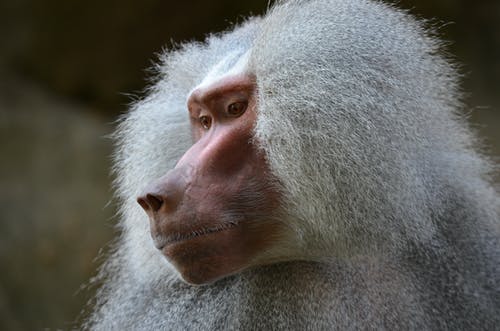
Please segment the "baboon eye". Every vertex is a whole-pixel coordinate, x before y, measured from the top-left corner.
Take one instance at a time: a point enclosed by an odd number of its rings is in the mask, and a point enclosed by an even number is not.
[[[206,130],[210,129],[212,120],[211,119],[209,116],[200,116],[199,119],[200,125]]]
[[[232,117],[237,117],[243,114],[245,111],[247,107],[247,103],[245,102],[237,102],[230,104],[227,108],[227,114]]]

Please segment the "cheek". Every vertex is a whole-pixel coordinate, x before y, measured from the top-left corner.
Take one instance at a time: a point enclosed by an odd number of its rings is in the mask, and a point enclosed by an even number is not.
[[[237,166],[225,167],[207,167],[174,176],[177,178],[185,176],[189,178],[182,182],[169,180],[167,186],[174,191],[183,191],[178,200],[172,198],[176,196],[170,192],[171,199],[178,201],[175,208],[163,208],[168,212],[155,219],[156,226],[152,226],[153,237],[166,244],[161,247],[162,252],[188,283],[199,284],[209,283],[262,262],[259,257],[270,251],[284,231],[278,215],[280,208],[280,195],[277,189],[277,184],[269,172],[264,157],[252,148],[247,149],[246,157],[239,159],[245,162]],[[177,186],[186,188],[173,190]],[[223,168],[224,172],[219,171]]]
[[[187,282],[195,284],[204,284],[235,273],[262,261],[258,258],[267,254],[276,243],[283,229],[278,212],[280,208],[280,195],[275,181],[269,171],[264,156],[247,140],[245,145],[239,150],[235,150],[226,157],[209,157],[205,154],[199,157],[197,161],[205,161],[177,168],[157,185],[160,189],[164,203],[156,212],[150,212],[152,222],[151,231],[157,246]]]

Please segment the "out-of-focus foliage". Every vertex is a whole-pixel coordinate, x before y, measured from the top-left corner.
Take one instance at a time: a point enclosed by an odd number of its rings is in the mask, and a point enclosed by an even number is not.
[[[169,1],[150,0],[140,1],[112,1],[0,0],[0,266],[0,330],[69,329],[91,292],[79,289],[95,272],[98,262],[94,261],[100,248],[106,245],[113,233],[115,207],[112,202],[109,171],[111,143],[106,136],[112,131],[114,118],[125,110],[130,98],[123,93],[136,94],[144,88],[147,67],[162,48],[184,40],[202,40],[206,32],[219,31],[251,14],[259,14],[265,11],[269,0]],[[441,36],[452,41],[448,49],[463,65],[465,88],[469,93],[467,112],[486,139],[487,144],[500,156],[500,112],[500,0],[400,0],[398,5],[423,18],[429,18]]]

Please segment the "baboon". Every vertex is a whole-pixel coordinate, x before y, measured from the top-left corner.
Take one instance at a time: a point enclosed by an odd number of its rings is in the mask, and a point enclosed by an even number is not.
[[[406,12],[376,0],[291,0],[275,3],[263,17],[250,18],[229,32],[209,36],[204,43],[190,43],[164,54],[158,66],[158,76],[148,95],[134,105],[118,126],[116,162],[117,194],[122,204],[120,239],[100,274],[102,284],[84,328],[95,330],[226,330],[464,330],[491,330],[500,328],[500,290],[499,197],[490,179],[494,165],[476,149],[478,144],[461,113],[463,107],[457,71],[433,32]]]

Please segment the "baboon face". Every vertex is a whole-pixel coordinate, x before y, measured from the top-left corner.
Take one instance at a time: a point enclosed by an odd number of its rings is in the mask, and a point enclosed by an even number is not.
[[[256,110],[255,83],[251,76],[242,74],[227,76],[197,87],[189,95],[186,108],[189,113],[194,144],[181,158],[174,169],[151,184],[137,200],[149,216],[152,237],[156,246],[177,269],[187,282],[197,284],[210,282],[250,266],[262,250],[272,244],[272,240],[279,232],[279,225],[273,221],[280,199],[264,155],[253,139],[253,129],[257,116]]]

